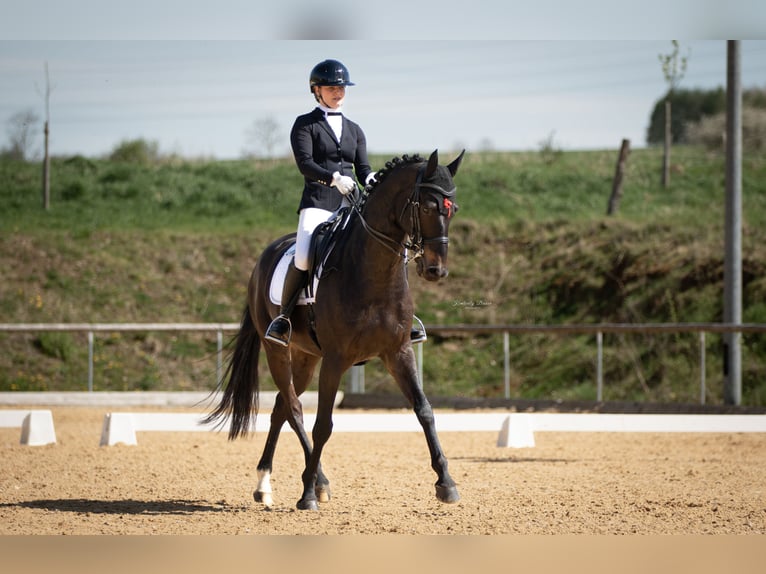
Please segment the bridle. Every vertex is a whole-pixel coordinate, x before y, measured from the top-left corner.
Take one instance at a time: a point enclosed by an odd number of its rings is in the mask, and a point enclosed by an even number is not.
[[[410,230],[407,234],[409,241],[399,241],[375,229],[368,224],[363,215],[362,210],[363,201],[352,201],[352,205],[359,217],[363,227],[371,236],[395,254],[404,258],[405,264],[420,257],[424,254],[425,245],[430,243],[449,244],[449,237],[445,235],[425,238],[421,234],[420,213],[421,189],[426,188],[440,194],[442,200],[439,204],[438,209],[441,215],[451,218],[457,209],[457,205],[453,201],[456,191],[455,186],[448,190],[437,184],[423,181],[426,166],[424,165],[419,168],[412,194],[406,202],[398,219],[401,228],[405,228],[402,223],[408,210],[410,211]]]

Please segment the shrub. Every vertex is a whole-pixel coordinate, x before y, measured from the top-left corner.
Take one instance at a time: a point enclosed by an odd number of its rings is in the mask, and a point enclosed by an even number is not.
[[[676,90],[669,95],[671,104],[671,131],[673,143],[687,143],[686,128],[689,123],[696,122],[707,116],[715,115],[725,109],[725,90],[720,87],[714,90]],[[664,139],[665,127],[665,100],[667,96],[663,97],[655,102],[650,118],[650,124],[647,131],[647,143],[652,144],[662,143]]]
[[[96,163],[92,160],[81,155],[75,155],[63,161],[63,165],[72,168],[77,173],[83,175],[95,173],[98,169]]]
[[[671,130],[673,143],[700,143],[691,141],[689,131],[693,123],[697,124],[707,118],[725,114],[726,106],[726,91],[722,86],[712,90],[686,89],[676,90],[669,95],[671,103]],[[664,104],[667,94],[655,102],[650,118],[650,124],[647,130],[647,144],[658,144],[664,142]],[[749,88],[742,91],[743,108],[766,109],[766,89],[758,88]]]
[[[86,195],[87,188],[84,182],[79,180],[75,180],[66,185],[62,190],[61,195],[63,200],[67,201],[71,201],[80,199]]]
[[[720,113],[713,116],[703,118],[699,122],[689,125],[687,131],[688,143],[702,145],[711,150],[720,150],[724,149],[726,129],[726,113]],[[743,149],[747,151],[758,151],[766,149],[766,109],[760,109],[745,107],[742,111],[742,141]]]
[[[41,352],[48,357],[60,359],[66,361],[72,356],[74,351],[72,339],[68,333],[60,332],[42,332],[34,341],[34,346]]]
[[[110,160],[118,162],[139,164],[144,165],[155,163],[159,160],[159,144],[155,141],[148,141],[144,139],[138,139],[134,140],[126,140],[117,145],[109,156]]]

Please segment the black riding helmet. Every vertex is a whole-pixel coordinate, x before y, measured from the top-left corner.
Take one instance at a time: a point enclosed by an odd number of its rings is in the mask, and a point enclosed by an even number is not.
[[[315,86],[351,86],[356,85],[350,79],[350,75],[346,66],[337,60],[327,59],[314,66],[310,75],[310,90],[313,95]]]

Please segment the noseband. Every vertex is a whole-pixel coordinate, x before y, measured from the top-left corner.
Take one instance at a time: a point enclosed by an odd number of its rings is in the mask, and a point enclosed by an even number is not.
[[[420,222],[420,211],[421,189],[426,188],[434,191],[443,197],[439,206],[439,213],[450,218],[455,212],[456,206],[453,200],[456,192],[455,186],[448,190],[436,184],[422,181],[424,176],[426,166],[424,165],[419,168],[413,192],[406,202],[398,219],[401,227],[407,210],[410,209],[410,230],[407,235],[411,240],[404,242],[398,241],[381,232],[376,230],[368,225],[363,215],[359,204],[354,203],[353,207],[359,216],[363,226],[370,235],[396,254],[403,257],[406,263],[423,255],[425,245],[430,243],[449,244],[449,238],[445,235],[426,238],[422,237]],[[405,249],[403,253],[391,246]],[[408,251],[414,254],[410,257],[406,256]]]

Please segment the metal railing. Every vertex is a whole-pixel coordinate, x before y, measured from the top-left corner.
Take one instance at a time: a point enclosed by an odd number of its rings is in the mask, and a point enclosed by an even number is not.
[[[86,332],[88,343],[88,391],[93,392],[94,364],[94,334],[98,332],[126,332],[130,331],[147,332],[155,331],[186,332],[192,331],[217,332],[217,352],[216,381],[220,380],[221,375],[223,351],[223,331],[237,331],[240,325],[236,323],[67,323],[20,323],[18,324],[0,324],[0,332]]]
[[[473,325],[435,325],[428,327],[429,332],[436,333],[459,332],[467,332],[479,334],[491,334],[502,333],[504,342],[504,380],[505,398],[510,398],[510,373],[509,338],[511,334],[556,334],[560,335],[581,334],[590,334],[596,336],[597,352],[597,366],[596,381],[598,402],[603,400],[603,337],[604,333],[615,334],[636,334],[699,333],[700,379],[700,404],[704,404],[706,395],[705,340],[705,333],[739,333],[766,333],[766,324],[685,323],[663,323],[629,324],[604,323],[598,324],[543,325],[487,325],[483,326]]]
[[[766,324],[682,323],[662,323],[628,324],[604,323],[600,324],[539,325],[431,325],[426,327],[429,334],[469,333],[476,334],[502,334],[504,359],[504,398],[510,398],[510,335],[539,334],[567,335],[578,334],[589,334],[595,336],[597,349],[597,370],[596,375],[597,401],[603,400],[603,334],[646,334],[699,333],[700,385],[700,403],[704,405],[706,396],[705,333],[766,333]],[[129,331],[149,332],[154,331],[186,332],[191,331],[215,332],[217,336],[217,357],[216,380],[220,380],[222,365],[223,331],[231,332],[239,330],[239,323],[29,323],[7,324],[0,323],[0,332],[86,332],[88,340],[88,391],[93,391],[94,333]],[[364,392],[364,382],[363,367],[354,367],[350,384],[352,392]],[[418,345],[417,352],[420,378],[422,382],[423,345]]]

